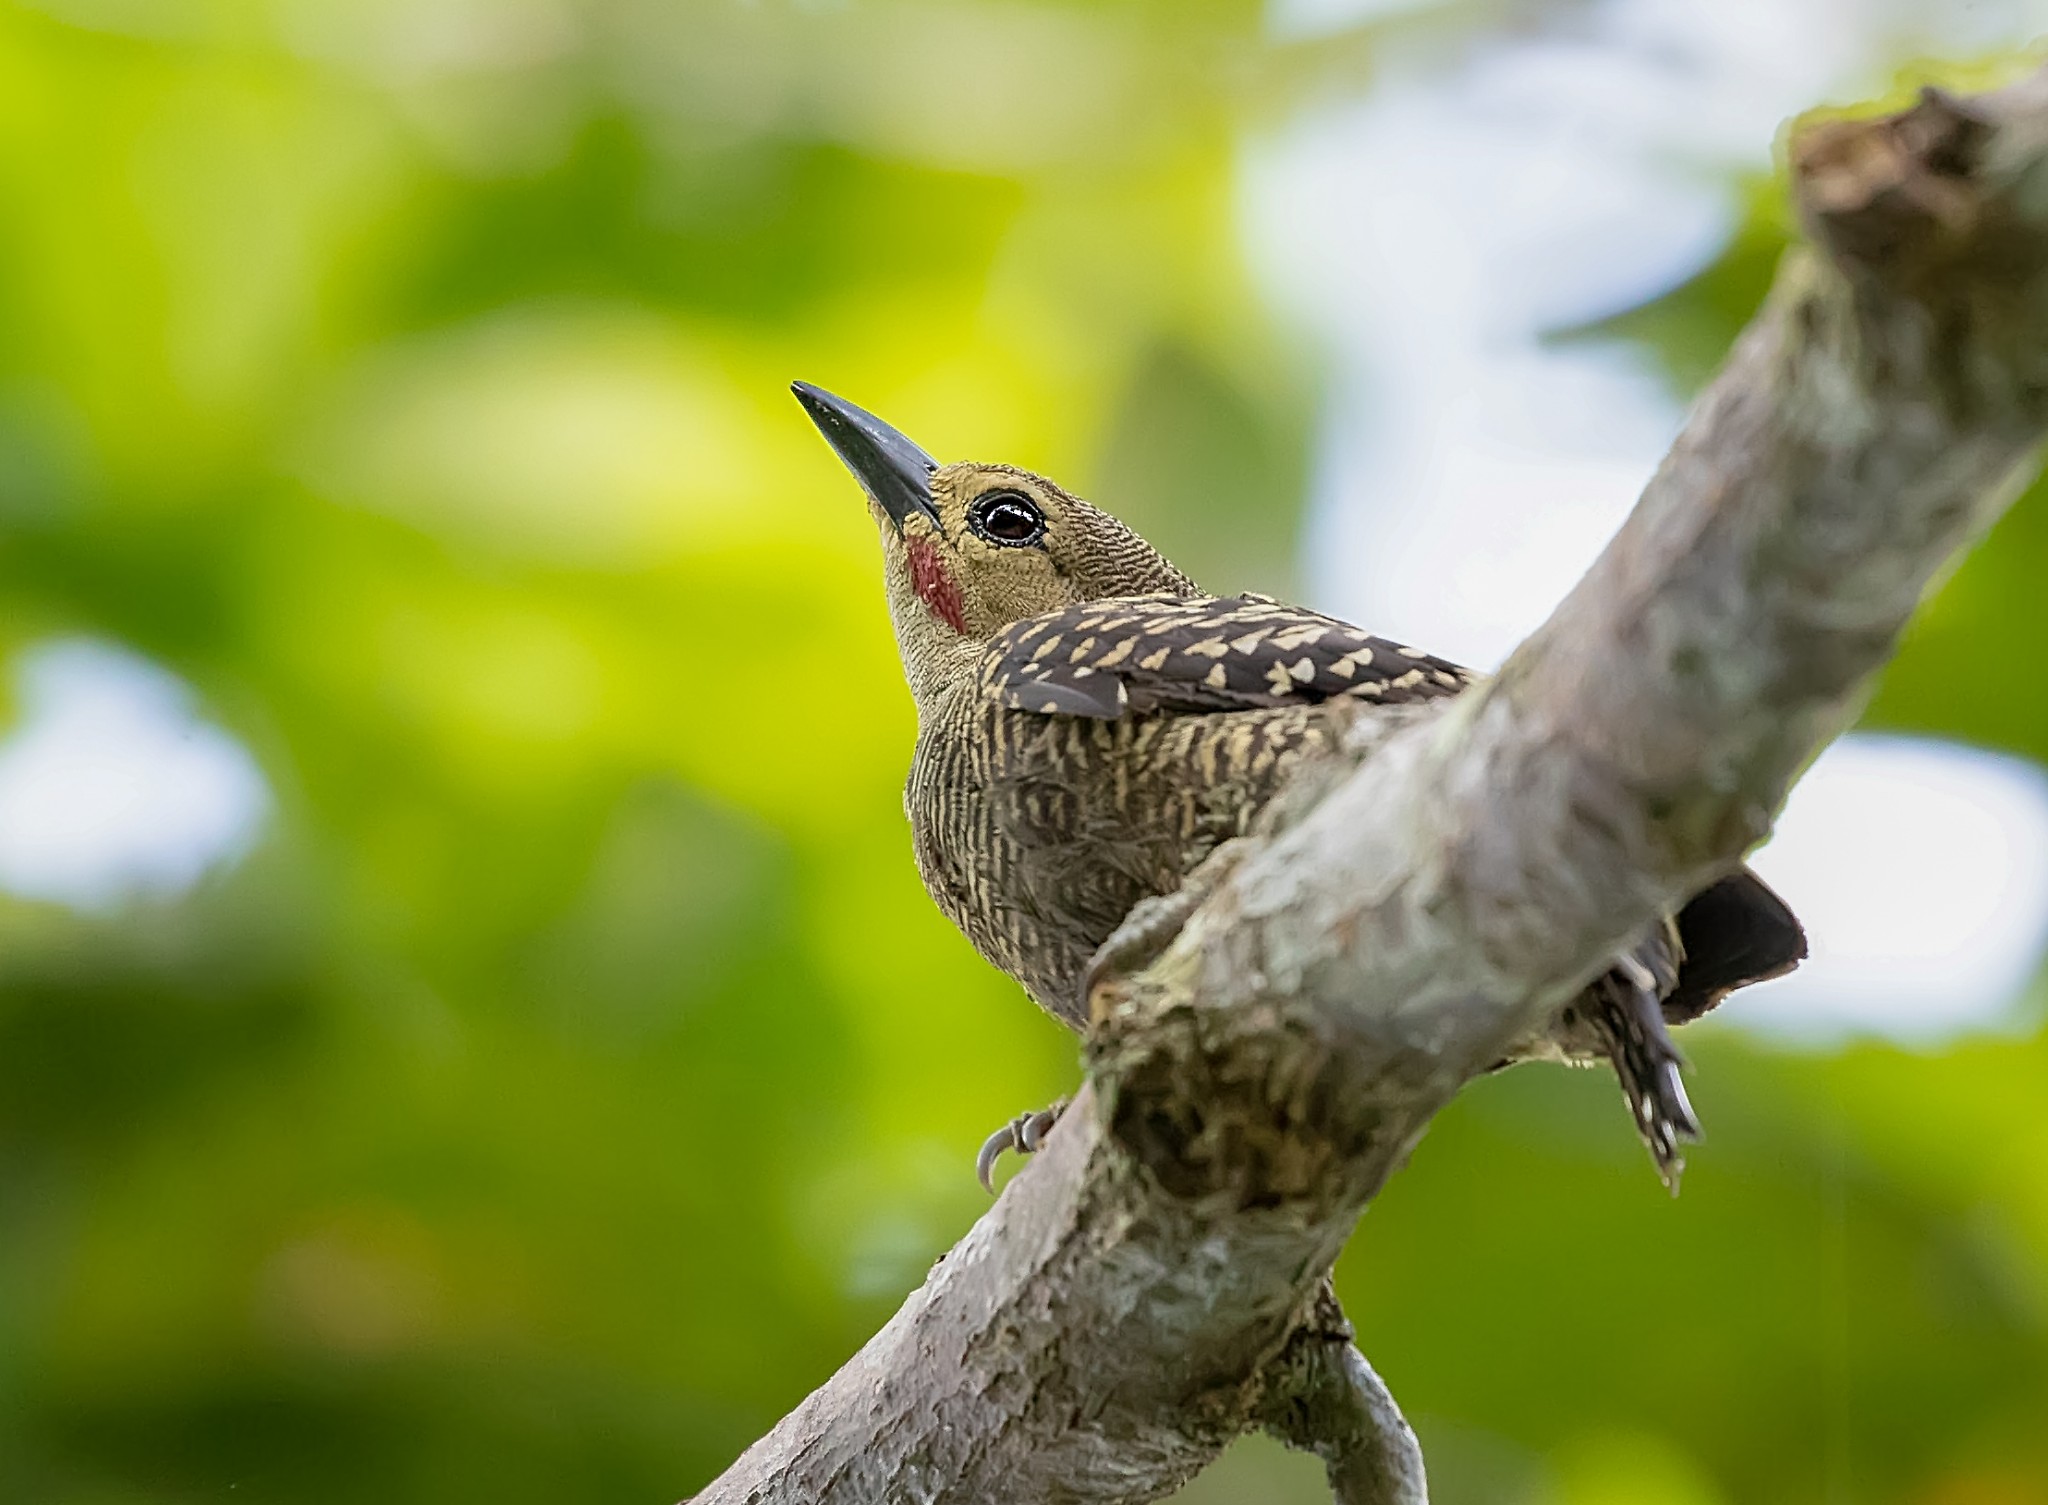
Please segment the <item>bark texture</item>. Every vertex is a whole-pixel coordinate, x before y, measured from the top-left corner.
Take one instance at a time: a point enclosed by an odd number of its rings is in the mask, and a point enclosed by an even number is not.
[[[863,1350],[696,1498],[713,1502],[1148,1501],[1172,1491],[1244,1429],[1261,1426],[1325,1458],[1341,1501],[1385,1505],[1424,1499],[1419,1457],[1386,1391],[1354,1348],[1324,1278],[1361,1213],[1447,1100],[1658,916],[1727,871],[1764,835],[1798,771],[1849,719],[1930,581],[2017,491],[2048,420],[2048,76],[1964,102],[1931,93],[1903,115],[1813,126],[1794,138],[1792,176],[1807,236],[1624,527],[1577,588],[1486,688],[1363,729],[1349,773],[1303,800],[1299,822],[1237,863],[1155,964],[1096,992],[1088,1084],[1035,1160]]]

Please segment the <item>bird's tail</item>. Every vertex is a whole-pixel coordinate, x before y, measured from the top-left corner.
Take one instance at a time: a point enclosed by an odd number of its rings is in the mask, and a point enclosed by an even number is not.
[[[1667,1030],[1661,999],[1672,983],[1657,964],[1670,952],[1646,947],[1629,955],[1590,988],[1590,1019],[1617,1074],[1636,1123],[1665,1185],[1675,1194],[1684,1163],[1678,1151],[1681,1142],[1700,1138],[1700,1127],[1685,1092],[1681,1074],[1683,1059]]]

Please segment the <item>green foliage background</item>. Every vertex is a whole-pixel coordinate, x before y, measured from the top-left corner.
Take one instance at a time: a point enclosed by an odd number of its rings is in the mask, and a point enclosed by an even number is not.
[[[1121,510],[1217,586],[1285,588],[1317,374],[1249,294],[1231,230],[1231,156],[1247,129],[1370,71],[1365,43],[1271,48],[1247,0],[1022,5],[615,0],[57,0],[0,6],[0,651],[77,633],[125,644],[173,668],[259,757],[278,804],[259,850],[181,900],[100,914],[0,901],[0,1499],[28,1502],[675,1500],[710,1477],[865,1339],[984,1205],[967,1163],[989,1127],[1071,1084],[1075,1046],[950,932],[912,875],[898,795],[913,723],[888,641],[864,508],[785,391],[798,375],[856,396],[938,451],[1041,467]],[[1713,1131],[1675,1205],[1661,1195],[1605,1080],[1527,1069],[1469,1091],[1373,1210],[1340,1273],[1367,1346],[1423,1430],[1443,1503],[2048,1501],[2048,1047],[2039,1036],[1792,1058],[1710,1031],[1695,1036],[1698,1097]],[[1876,702],[1876,719],[2048,757],[2048,693],[2033,678],[2048,511],[2027,502],[1936,600]],[[1765,217],[1724,266],[1615,337],[1651,339],[1691,381],[1745,317],[1780,234]],[[1255,1448],[1230,1458],[1190,1499],[1316,1499],[1314,1467]]]

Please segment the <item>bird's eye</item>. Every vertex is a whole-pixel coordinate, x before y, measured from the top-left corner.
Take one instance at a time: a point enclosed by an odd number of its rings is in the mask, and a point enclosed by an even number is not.
[[[1015,491],[998,491],[984,495],[975,502],[969,514],[970,523],[976,533],[993,542],[1007,546],[1023,546],[1037,543],[1044,535],[1046,524],[1044,515],[1036,504],[1023,494]]]

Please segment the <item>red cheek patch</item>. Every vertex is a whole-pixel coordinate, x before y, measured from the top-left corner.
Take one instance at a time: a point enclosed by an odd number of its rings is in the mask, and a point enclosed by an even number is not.
[[[946,568],[936,544],[927,537],[913,537],[907,540],[908,557],[911,582],[917,595],[935,614],[955,631],[965,633],[963,600],[957,585]]]

